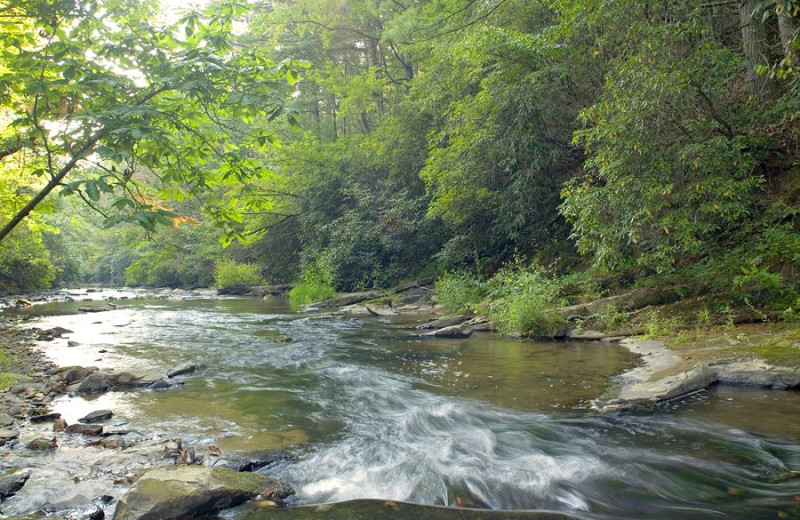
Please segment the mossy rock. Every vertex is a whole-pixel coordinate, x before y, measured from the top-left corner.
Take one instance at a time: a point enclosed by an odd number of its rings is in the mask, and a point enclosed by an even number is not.
[[[291,486],[279,480],[255,473],[241,473],[228,468],[188,466],[187,467],[163,468],[152,470],[143,475],[120,501],[115,512],[114,520],[166,520],[207,516],[218,511],[239,505],[259,494],[272,495],[282,498],[295,493]]]

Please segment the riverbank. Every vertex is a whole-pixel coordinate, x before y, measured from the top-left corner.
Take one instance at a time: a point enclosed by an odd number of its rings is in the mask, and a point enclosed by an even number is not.
[[[592,404],[599,412],[614,412],[633,409],[640,410],[653,409],[657,404],[682,397],[717,384],[722,384],[787,390],[800,387],[800,329],[796,324],[778,323],[759,323],[702,328],[680,331],[654,339],[635,337],[621,339],[621,344],[640,357],[642,363],[613,379],[606,393]]]

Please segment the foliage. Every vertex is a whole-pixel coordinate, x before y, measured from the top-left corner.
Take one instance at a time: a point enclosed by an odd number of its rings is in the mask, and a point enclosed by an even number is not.
[[[157,25],[153,2],[120,2],[116,1],[36,3],[7,0],[2,3],[3,16],[0,22],[0,116],[7,125],[0,136],[0,157],[17,170],[33,195],[0,230],[0,240],[58,187],[62,195],[75,194],[105,214],[107,225],[129,220],[153,231],[156,224],[176,225],[189,221],[165,201],[194,197],[202,200],[206,212],[234,234],[243,210],[252,211],[269,204],[255,190],[255,183],[273,173],[255,154],[273,145],[269,130],[252,131],[248,125],[281,115],[283,88],[297,79],[288,64],[275,64],[264,51],[234,46],[233,24],[247,12],[247,5],[234,1],[218,3],[204,12],[190,11],[175,25]]]
[[[455,312],[465,310],[471,310],[477,308],[485,296],[483,284],[473,275],[463,271],[458,272],[449,272],[437,279],[435,285],[438,301],[445,309]]]
[[[334,280],[333,270],[328,257],[321,255],[306,264],[302,274],[302,281],[290,290],[289,295],[292,304],[296,306],[325,300],[337,295],[333,284]]]
[[[215,280],[214,286],[221,289],[244,286],[250,286],[259,284],[263,279],[256,264],[247,263],[242,265],[231,259],[217,261],[214,272]]]
[[[502,269],[487,282],[488,304],[488,315],[497,328],[501,332],[524,334],[532,336],[553,337],[564,326],[565,322],[556,311],[557,306],[562,303],[558,300],[559,287],[556,281],[546,276],[542,269],[538,268],[507,267]]]

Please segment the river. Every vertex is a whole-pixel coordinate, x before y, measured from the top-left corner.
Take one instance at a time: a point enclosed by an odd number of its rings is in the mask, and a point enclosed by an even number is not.
[[[600,343],[532,343],[478,333],[467,339],[420,339],[408,317],[327,318],[291,310],[285,300],[224,299],[179,292],[157,298],[153,294],[109,292],[118,307],[102,313],[77,313],[80,301],[38,305],[28,311],[25,326],[66,327],[79,346],[68,347],[66,338],[39,345],[59,365],[80,365],[158,373],[195,359],[208,367],[177,390],[113,392],[92,398],[62,397],[51,406],[71,423],[89,411],[106,408],[115,412],[111,428],[134,430],[141,439],[178,438],[204,449],[213,444],[224,450],[289,448],[300,457],[269,468],[268,473],[291,483],[298,490],[293,505],[371,498],[439,505],[466,504],[497,509],[548,509],[573,513],[587,519],[800,518],[800,459],[800,398],[797,393],[720,387],[662,407],[654,414],[597,415],[588,410],[590,400],[600,395],[611,377],[636,362],[623,347]],[[22,514],[58,497],[124,492],[125,486],[110,487],[119,471],[134,471],[139,467],[121,453],[114,463],[112,452],[75,443],[25,463],[36,471],[22,491],[1,505],[6,514]],[[21,437],[45,433],[33,427]],[[224,517],[235,520],[240,513],[231,511]]]

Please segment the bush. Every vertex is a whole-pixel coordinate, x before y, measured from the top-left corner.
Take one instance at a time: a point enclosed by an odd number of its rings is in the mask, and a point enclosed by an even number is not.
[[[566,322],[555,310],[562,302],[558,301],[559,284],[545,275],[540,268],[503,268],[488,283],[489,293],[488,315],[500,332],[515,333],[546,337],[554,336]]]
[[[484,289],[480,281],[473,276],[465,272],[452,272],[444,275],[436,281],[436,290],[439,303],[448,310],[455,312],[467,309],[468,310],[475,309],[484,297]]]
[[[217,261],[215,268],[215,286],[219,289],[224,289],[234,287],[258,285],[263,279],[256,264],[246,263],[242,264],[230,259]]]
[[[297,306],[309,303],[316,302],[331,298],[337,294],[334,284],[334,280],[333,269],[331,268],[329,255],[320,255],[306,265],[303,270],[301,277],[302,281],[289,291],[289,295],[292,305]]]

